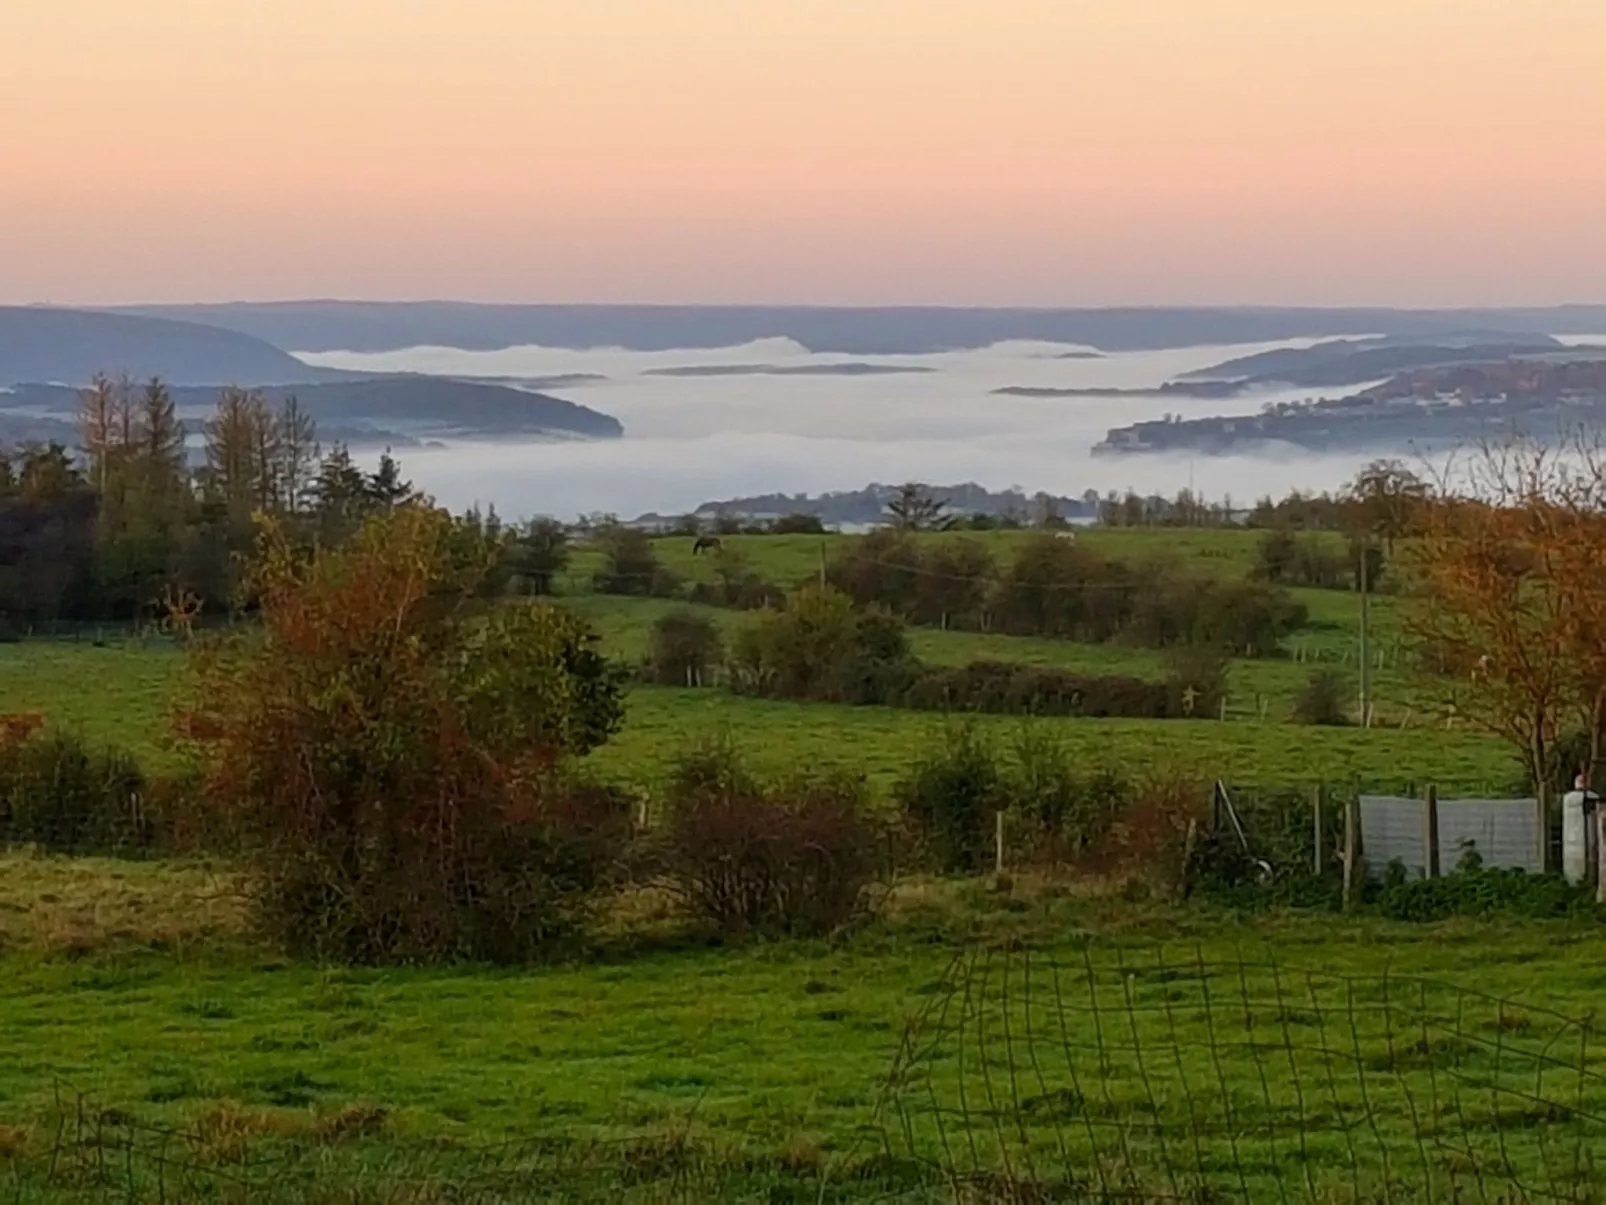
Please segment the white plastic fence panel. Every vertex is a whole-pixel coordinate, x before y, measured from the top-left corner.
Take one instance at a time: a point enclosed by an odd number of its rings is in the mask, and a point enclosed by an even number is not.
[[[1541,872],[1537,809],[1537,799],[1505,800],[1440,800],[1438,816],[1441,873],[1453,872],[1469,841],[1485,866],[1522,869],[1534,873]]]
[[[1469,843],[1487,867],[1518,868],[1534,873],[1541,871],[1537,807],[1535,799],[1501,800],[1466,799],[1438,801],[1439,870],[1441,874],[1453,873]],[[1363,854],[1370,874],[1381,876],[1396,859],[1416,876],[1425,873],[1423,800],[1397,797],[1361,796],[1360,803]]]
[[[1390,863],[1397,860],[1418,876],[1425,873],[1423,830],[1423,805],[1420,800],[1394,797],[1364,795],[1359,798],[1362,849],[1369,875],[1381,876]]]

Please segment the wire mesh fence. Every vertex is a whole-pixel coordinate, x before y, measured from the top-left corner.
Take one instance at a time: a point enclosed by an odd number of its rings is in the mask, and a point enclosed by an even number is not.
[[[1127,947],[1065,955],[1002,947],[967,951],[907,1002],[907,1022],[887,1065],[866,1069],[867,1116],[853,1134],[821,1150],[755,1149],[688,1114],[679,1125],[647,1128],[553,1125],[532,1138],[489,1144],[405,1141],[378,1110],[351,1108],[314,1119],[218,1103],[181,1126],[164,1129],[74,1095],[60,1099],[51,1127],[26,1160],[0,1157],[0,1200],[500,1202],[504,1201],[1405,1202],[1606,1202],[1606,1043],[1591,1021],[1425,979],[1390,975],[1355,977],[1249,959],[1214,961],[1158,947]]]
[[[1021,951],[988,950],[959,957],[920,1017],[911,1024],[888,1085],[887,1128],[891,1149],[940,1171],[954,1193],[1013,1200],[1252,1201],[1597,1201],[1606,1196],[1606,1044],[1588,1022],[1429,981],[1402,977],[1355,978],[1248,961],[1225,963],[1131,954],[1069,962]]]

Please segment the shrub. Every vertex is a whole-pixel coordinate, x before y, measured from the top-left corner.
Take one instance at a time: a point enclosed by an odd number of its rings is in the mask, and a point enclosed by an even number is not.
[[[959,667],[929,667],[915,676],[899,701],[914,709],[1021,715],[1152,718],[1165,718],[1169,712],[1169,692],[1166,684],[1115,675],[1085,676],[1069,671],[1014,662],[975,661]]]
[[[907,686],[916,668],[900,620],[883,609],[856,610],[850,598],[834,589],[809,587],[800,591],[784,611],[764,611],[739,630],[731,657],[733,687],[739,691],[779,698],[868,704],[893,701]]]
[[[1351,571],[1344,552],[1322,533],[1311,531],[1298,536],[1289,528],[1278,528],[1266,532],[1261,538],[1252,577],[1273,584],[1338,590],[1347,586]]]
[[[987,546],[972,538],[945,538],[929,547],[920,559],[916,579],[912,618],[914,622],[930,626],[972,628],[980,626],[997,571],[995,558]]]
[[[1229,664],[1219,651],[1207,648],[1186,647],[1175,650],[1170,656],[1166,686],[1168,697],[1168,713],[1175,718],[1213,719],[1218,717],[1227,694]]]
[[[905,819],[940,870],[975,874],[991,864],[995,814],[1007,804],[999,759],[995,748],[968,725],[951,730],[895,789],[895,797]]]
[[[1024,726],[1011,751],[1012,757],[1004,772],[1003,790],[1023,829],[1043,843],[1040,853],[1051,858],[1083,856],[1105,840],[1134,797],[1134,784],[1126,775],[1104,766],[1081,771],[1066,744],[1038,725]]]
[[[695,749],[675,770],[668,825],[656,845],[663,880],[690,914],[732,937],[751,934],[809,936],[829,934],[859,917],[867,905],[866,893],[882,865],[883,837],[869,818],[863,781],[840,778],[806,780],[780,787],[760,786],[728,744]]]
[[[1295,721],[1302,724],[1322,726],[1346,726],[1349,722],[1348,709],[1351,696],[1348,684],[1341,674],[1331,669],[1319,669],[1311,675],[1295,700],[1293,714]]]
[[[650,534],[640,529],[616,524],[604,528],[597,535],[596,542],[604,558],[604,568],[594,576],[594,586],[600,593],[631,596],[673,597],[680,592],[679,578],[659,563]]]
[[[156,841],[157,828],[145,805],[145,778],[136,760],[124,752],[92,748],[76,735],[52,733],[0,744],[0,842],[35,845],[64,854],[110,853],[148,847]]]
[[[708,617],[684,610],[677,610],[661,617],[653,624],[646,674],[650,681],[660,685],[696,687],[710,683],[723,658],[723,639],[718,625]]]
[[[737,549],[721,547],[711,556],[716,582],[698,582],[691,588],[688,598],[695,603],[753,610],[784,605],[785,593],[781,588],[761,578],[751,570],[746,556]]]
[[[1118,562],[1108,561],[1081,545],[1046,533],[1022,543],[1001,576],[990,608],[1001,629],[1012,634],[1045,636],[1101,642],[1116,636],[1128,620],[1139,585],[1132,572]]]
[[[1387,918],[1404,921],[1431,922],[1458,916],[1485,918],[1497,916],[1543,919],[1575,915],[1597,917],[1602,914],[1588,885],[1574,885],[1557,875],[1531,875],[1519,869],[1485,867],[1475,852],[1468,851],[1451,874],[1434,879],[1410,878],[1396,874],[1386,881],[1377,898],[1377,908]]]
[[[904,617],[913,615],[918,598],[922,557],[919,549],[909,532],[881,527],[849,545],[832,558],[826,572],[827,583],[861,607],[879,605]]]
[[[1306,608],[1280,589],[1256,582],[1216,582],[1206,586],[1196,586],[1198,605],[1191,637],[1192,643],[1251,657],[1273,656],[1278,652],[1282,641],[1307,621]]]
[[[776,535],[801,535],[825,534],[826,530],[823,520],[817,515],[802,513],[793,513],[776,518],[769,529]]]
[[[344,547],[298,557],[276,523],[265,524],[250,577],[261,606],[261,626],[247,634],[192,647],[191,703],[180,715],[180,730],[198,746],[209,796],[233,812],[247,849],[260,921],[291,952],[349,962],[431,961],[458,958],[522,961],[575,930],[606,877],[629,816],[618,801],[575,790],[563,772],[569,758],[605,742],[621,718],[621,676],[592,649],[590,633],[576,616],[537,602],[503,605],[487,615],[471,606],[476,575],[451,561],[447,516],[410,504],[369,520]]]

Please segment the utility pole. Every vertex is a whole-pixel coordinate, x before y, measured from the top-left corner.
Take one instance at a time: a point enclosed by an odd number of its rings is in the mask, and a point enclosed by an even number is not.
[[[1360,590],[1359,641],[1360,671],[1359,682],[1361,725],[1367,728],[1370,702],[1369,629],[1369,536],[1362,539],[1360,550],[1359,583]]]

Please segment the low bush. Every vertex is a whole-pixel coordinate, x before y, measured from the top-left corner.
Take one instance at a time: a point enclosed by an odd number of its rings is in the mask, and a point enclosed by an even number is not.
[[[1402,867],[1391,867],[1376,897],[1376,909],[1388,918],[1402,921],[1429,922],[1458,917],[1486,918],[1499,916],[1533,919],[1601,915],[1601,910],[1588,886],[1571,884],[1558,875],[1533,875],[1518,869],[1485,867],[1475,851],[1464,854],[1453,873],[1435,879],[1409,878]]]
[[[1012,662],[975,661],[959,667],[929,667],[922,670],[897,702],[914,709],[1018,715],[1153,718],[1165,718],[1172,713],[1168,684],[1121,676],[1087,676],[1064,670]]]
[[[648,658],[643,671],[647,680],[658,685],[695,687],[712,684],[723,660],[723,639],[718,625],[708,617],[684,610],[678,610],[663,616],[654,623],[651,633]]]
[[[1193,647],[1180,647],[1170,653],[1166,682],[1170,717],[1190,719],[1214,719],[1219,716],[1227,693],[1229,664],[1218,650]]]
[[[809,587],[800,591],[784,611],[766,611],[752,618],[737,634],[730,660],[732,687],[739,692],[775,698],[869,704],[889,702],[906,689],[918,667],[909,651],[901,620],[881,608],[857,609],[850,598],[834,589]]]
[[[596,537],[596,543],[604,558],[604,566],[593,578],[594,587],[599,593],[630,596],[675,597],[681,593],[682,586],[678,577],[659,562],[649,533],[640,529],[616,525],[603,528]]]
[[[1353,570],[1345,551],[1323,533],[1314,532],[1296,533],[1288,528],[1278,528],[1266,532],[1261,538],[1253,576],[1259,580],[1279,585],[1329,589],[1346,589],[1351,585]]]
[[[1321,669],[1313,673],[1296,698],[1293,710],[1293,718],[1297,723],[1319,726],[1346,726],[1349,722],[1349,703],[1351,696],[1349,685],[1341,674],[1331,669]]]
[[[1075,861],[1091,852],[1108,838],[1118,820],[1133,803],[1137,785],[1130,776],[1107,766],[1079,767],[1066,744],[1039,726],[1029,725],[1022,730],[1010,751],[1011,757],[1004,770],[1002,788],[1016,819],[1015,830],[1033,843],[1034,860]]]
[[[862,916],[868,904],[868,890],[885,866],[886,838],[870,817],[863,781],[844,778],[808,779],[776,786],[760,784],[728,745],[693,750],[677,767],[671,788],[670,813],[665,829],[654,841],[655,862],[663,882],[691,916],[709,924],[726,936],[821,936],[839,929]]]
[[[931,864],[946,872],[978,873],[992,862],[995,814],[1008,804],[1003,768],[996,748],[968,724],[950,730],[895,788],[895,799],[906,822]]]
[[[5,743],[0,749],[0,843],[33,844],[65,854],[110,853],[147,848],[155,843],[160,832],[145,800],[146,780],[135,758],[121,751],[93,748],[74,734],[48,733]]]
[[[823,521],[818,515],[805,513],[794,513],[777,517],[770,526],[770,531],[777,535],[800,535],[825,534],[827,530]]]

